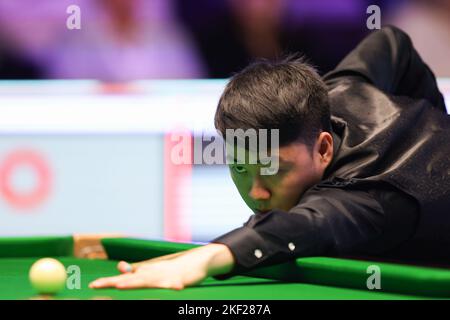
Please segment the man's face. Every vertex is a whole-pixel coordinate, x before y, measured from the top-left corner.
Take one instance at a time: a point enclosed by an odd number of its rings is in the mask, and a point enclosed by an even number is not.
[[[262,213],[274,209],[278,209],[288,211],[297,204],[302,194],[308,189],[321,180],[326,167],[331,162],[333,153],[333,146],[331,134],[326,133],[321,133],[312,151],[304,143],[296,142],[280,148],[276,151],[272,151],[271,157],[278,155],[279,163],[279,168],[277,173],[273,175],[261,175],[262,164],[230,164],[230,170],[232,179],[246,204],[256,213]]]

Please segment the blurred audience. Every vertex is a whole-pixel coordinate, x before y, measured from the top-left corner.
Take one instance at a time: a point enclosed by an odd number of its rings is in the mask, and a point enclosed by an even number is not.
[[[450,77],[450,0],[411,0],[403,3],[392,14],[388,19],[388,22],[401,28],[409,34],[417,50],[424,60],[438,77]]]
[[[303,0],[223,0],[219,1],[197,0],[195,8],[189,1],[177,0],[177,6],[180,17],[189,28],[194,36],[208,68],[210,77],[226,78],[244,67],[255,58],[274,58],[291,53],[297,53],[305,54],[310,61],[318,67],[320,73],[324,73],[332,69],[337,63],[368,31],[365,24],[366,12],[366,1],[356,0],[317,0],[313,1]]]
[[[195,78],[207,76],[195,48],[184,29],[180,26],[173,14],[170,0],[85,0],[81,1],[65,0],[42,0],[38,2],[31,0],[22,0],[16,1],[0,0],[0,27],[3,39],[12,47],[26,53],[29,59],[41,67],[43,78],[93,78],[108,81],[126,81],[149,78]],[[66,28],[66,20],[68,16],[65,9],[71,4],[78,4],[81,9],[81,30],[70,30]]]
[[[367,7],[372,4],[380,5],[382,24],[392,23],[402,28],[410,34],[417,49],[438,76],[450,76],[450,65],[447,61],[450,54],[450,0],[373,0],[244,0],[199,0],[193,1],[175,0],[0,0],[0,78],[93,78],[109,81],[130,81],[136,79],[163,78],[197,78],[202,77],[227,78],[244,67],[255,58],[275,58],[291,53],[303,53],[322,75],[332,69],[369,31],[366,26]],[[67,30],[66,25],[66,8],[73,3],[81,8],[81,30]]]
[[[25,58],[21,57],[21,53],[13,52],[8,48],[4,48],[0,43],[0,79],[38,79],[41,77],[41,73],[37,66],[33,64]]]

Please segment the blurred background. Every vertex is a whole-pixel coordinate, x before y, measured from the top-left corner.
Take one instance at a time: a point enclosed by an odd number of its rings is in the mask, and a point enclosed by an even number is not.
[[[446,60],[450,53],[450,0],[394,0],[390,1],[346,0],[337,1],[329,0],[308,1],[304,0],[197,0],[193,1],[169,0],[0,0],[0,77],[4,79],[81,79],[91,78],[109,81],[123,81],[152,78],[227,78],[234,72],[238,71],[255,58],[275,58],[291,52],[299,52],[307,56],[322,74],[329,71],[370,31],[366,28],[367,6],[375,4],[381,8],[381,24],[395,24],[409,33],[416,47],[438,76],[450,76],[450,67]],[[74,4],[81,8],[81,30],[66,29],[67,7]]]
[[[251,213],[237,194],[224,165],[174,165],[168,157],[175,132],[186,131],[192,147],[204,134],[214,134],[213,117],[218,99],[227,79],[256,58],[276,58],[291,53],[302,53],[323,74],[330,70],[368,33],[366,8],[374,4],[381,8],[381,25],[394,24],[409,33],[416,48],[439,79],[439,84],[448,101],[450,69],[450,0],[394,0],[390,1],[334,0],[194,0],[0,0],[0,235],[20,235],[115,232],[141,237],[185,241],[207,241],[242,224]],[[81,29],[67,29],[66,22],[70,14],[66,10],[72,4],[81,9]]]

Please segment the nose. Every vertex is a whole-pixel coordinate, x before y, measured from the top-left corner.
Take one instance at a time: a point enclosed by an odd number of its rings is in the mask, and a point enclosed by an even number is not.
[[[269,199],[271,195],[270,191],[266,188],[265,189],[264,185],[257,179],[256,178],[249,193],[249,196],[254,200],[259,201],[263,200],[267,200]]]

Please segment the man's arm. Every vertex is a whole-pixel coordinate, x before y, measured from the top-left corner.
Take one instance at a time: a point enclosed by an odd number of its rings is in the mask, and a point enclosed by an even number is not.
[[[235,265],[231,272],[215,277],[219,279],[224,279],[258,267],[267,266],[292,260],[296,258],[311,256],[359,254],[376,254],[394,248],[411,237],[415,229],[415,224],[417,220],[417,212],[413,212],[411,201],[396,191],[383,188],[369,191],[329,187],[323,188],[314,187],[304,194],[301,203],[288,212],[274,210],[262,215],[254,215],[244,226],[213,240],[213,243],[220,243],[226,245],[234,255]],[[389,199],[389,203],[379,203],[379,199]]]
[[[292,260],[299,257],[324,255],[349,254],[384,251],[394,248],[409,238],[414,232],[417,219],[417,214],[409,198],[401,197],[397,191],[385,189],[365,191],[352,189],[348,190],[331,186],[321,188],[316,186],[305,193],[300,203],[289,212],[274,210],[261,215],[253,215],[244,226],[213,240],[211,244],[186,251],[181,254],[169,255],[137,264],[134,269],[125,272],[119,269],[123,274],[118,276],[99,279],[90,284],[92,288],[114,287],[124,289],[145,287],[179,289],[198,284],[210,275],[222,280],[258,267],[271,265]]]
[[[289,212],[274,210],[264,214],[253,215],[243,226],[215,239],[208,245],[189,250],[179,254],[169,255],[135,264],[131,270],[121,270],[121,263],[117,266],[123,274],[118,276],[98,279],[89,285],[93,288],[115,287],[123,289],[143,287],[152,287],[178,289],[197,284],[209,276],[224,279],[256,268],[288,261],[300,257],[341,253],[345,253],[356,247],[361,246],[382,233],[385,223],[384,211],[377,201],[367,191],[343,190],[339,188],[314,188],[303,195],[300,203]]]
[[[388,26],[371,33],[352,51],[341,61],[335,69],[324,76],[324,80],[328,85],[332,86],[344,77],[355,76],[359,77],[372,84],[381,90],[390,94],[397,95],[402,95],[417,99],[426,99],[436,108],[446,113],[444,100],[442,95],[438,89],[435,76],[428,66],[424,63],[419,55],[413,46],[412,42],[408,35],[396,27]]]

